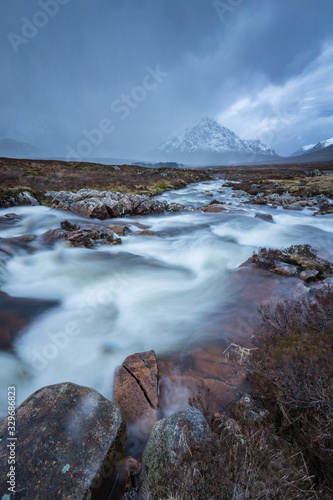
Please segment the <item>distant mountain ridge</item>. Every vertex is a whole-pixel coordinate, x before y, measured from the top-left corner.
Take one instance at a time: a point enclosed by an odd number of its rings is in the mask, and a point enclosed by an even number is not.
[[[297,156],[314,152],[321,150],[333,145],[333,138],[325,140],[319,142],[315,144],[311,144],[304,146],[292,154],[291,156]]]
[[[23,158],[26,156],[36,155],[40,152],[38,148],[30,144],[10,138],[5,138],[0,141],[0,157],[14,157]]]
[[[188,160],[207,161],[227,160],[244,161],[252,161],[261,159],[278,157],[275,151],[268,145],[264,143],[259,139],[249,140],[244,140],[237,136],[234,132],[223,126],[211,118],[206,117],[193,126],[186,128],[183,132],[178,135],[168,139],[150,152],[155,157],[172,161],[184,161]]]

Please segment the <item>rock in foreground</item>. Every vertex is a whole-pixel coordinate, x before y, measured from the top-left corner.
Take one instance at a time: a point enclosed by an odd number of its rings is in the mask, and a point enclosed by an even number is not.
[[[116,478],[116,468],[119,461],[124,455],[126,436],[126,427],[119,408],[94,390],[69,383],[64,383],[43,388],[32,395],[16,410],[16,455],[17,459],[16,470],[16,492],[9,497],[13,499],[50,499],[77,500],[81,499],[100,500],[107,500]],[[7,462],[8,452],[8,424],[6,418],[0,425],[0,463],[1,477],[5,479],[9,469]],[[9,485],[3,480],[0,489],[0,497],[5,499]]]
[[[137,437],[145,441],[150,433],[157,420],[158,394],[158,367],[155,352],[153,350],[142,353],[138,353],[127,357],[123,363],[116,370],[114,382],[114,401],[122,409],[126,422],[130,425],[135,425]]]
[[[86,189],[82,189],[75,193],[68,191],[51,191],[44,195],[52,200],[52,208],[71,211],[85,217],[103,219],[123,217],[127,215],[145,215],[167,211],[177,212],[180,211],[193,211],[193,207],[188,207],[175,203],[169,204],[165,201],[161,202],[146,195],[126,194],[114,191],[102,191]]]
[[[173,493],[173,472],[181,466],[184,466],[184,459],[190,452],[191,456],[191,461],[198,459],[197,455],[201,449],[210,443],[212,438],[211,431],[202,413],[197,408],[188,408],[169,417],[161,420],[156,423],[150,436],[143,455],[142,487],[143,491],[149,491],[153,496],[153,498],[168,498],[168,494]]]

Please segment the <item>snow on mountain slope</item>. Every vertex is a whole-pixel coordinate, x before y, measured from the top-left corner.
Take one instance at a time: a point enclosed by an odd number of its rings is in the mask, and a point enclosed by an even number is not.
[[[193,156],[197,154],[217,154],[234,153],[271,156],[276,154],[274,150],[260,140],[242,140],[233,132],[227,128],[220,125],[213,119],[206,117],[194,126],[188,128],[178,135],[171,138],[164,142],[154,150],[155,154],[161,154],[176,157]]]
[[[259,139],[254,139],[256,140],[248,140],[244,141],[249,148],[251,148],[249,152],[261,155],[269,155],[276,156],[276,152],[268,145]]]
[[[322,141],[321,141],[316,144],[312,144],[304,146],[291,155],[292,156],[297,156],[321,150],[332,145],[333,145],[333,138]]]

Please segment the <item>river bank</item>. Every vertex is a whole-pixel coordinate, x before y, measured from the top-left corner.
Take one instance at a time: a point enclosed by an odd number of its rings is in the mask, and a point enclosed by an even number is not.
[[[324,162],[322,163],[274,165],[216,168],[213,172],[232,182],[237,182],[237,186],[228,184],[235,189],[245,191],[249,196],[248,202],[259,205],[284,206],[289,209],[296,210],[300,210],[306,206],[314,210],[314,207],[318,205],[318,213],[324,214],[333,213],[333,209],[328,201],[333,199],[333,162]]]
[[[81,189],[92,189],[108,191],[117,191],[123,193],[142,194],[150,196],[161,194],[167,190],[184,188],[189,184],[206,180],[211,178],[211,173],[204,170],[199,170],[168,168],[148,168],[132,165],[107,165],[83,162],[69,162],[53,160],[32,160],[0,158],[0,207],[5,206],[4,201],[26,190],[42,204],[48,204],[44,196],[47,191],[71,190],[75,192]]]

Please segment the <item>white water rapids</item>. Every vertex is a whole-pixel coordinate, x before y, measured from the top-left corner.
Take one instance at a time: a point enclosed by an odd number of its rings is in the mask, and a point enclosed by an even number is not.
[[[20,252],[12,257],[0,256],[0,270],[1,290],[15,297],[46,298],[59,300],[58,306],[37,317],[30,326],[15,342],[15,353],[0,352],[1,371],[0,376],[0,414],[4,415],[7,405],[7,386],[17,385],[18,404],[36,390],[46,385],[69,381],[94,388],[107,397],[111,397],[114,368],[130,354],[154,348],[158,356],[179,353],[193,346],[206,346],[217,341],[227,341],[231,334],[224,327],[224,320],[241,308],[238,291],[230,287],[230,276],[238,272],[238,266],[251,256],[261,246],[280,248],[295,244],[309,243],[326,257],[333,258],[333,215],[312,217],[313,212],[306,209],[300,212],[249,205],[238,206],[243,198],[232,198],[231,188],[222,188],[224,192],[220,193],[222,181],[217,180],[191,186],[182,190],[168,192],[158,198],[197,207],[209,203],[213,199],[232,203],[235,210],[213,214],[195,212],[126,218],[126,222],[135,230],[138,222],[147,226],[159,236],[123,236],[123,245],[101,246],[94,249],[68,248],[63,244],[30,254]],[[0,236],[6,238],[28,234],[41,234],[51,228],[57,228],[63,220],[79,223],[84,220],[74,214],[43,207],[15,207],[1,210],[0,215],[11,212],[25,216],[20,223],[0,231]],[[254,217],[257,212],[273,214],[275,225]],[[117,224],[114,219],[102,224]],[[207,196],[207,192],[212,193],[214,198]]]

